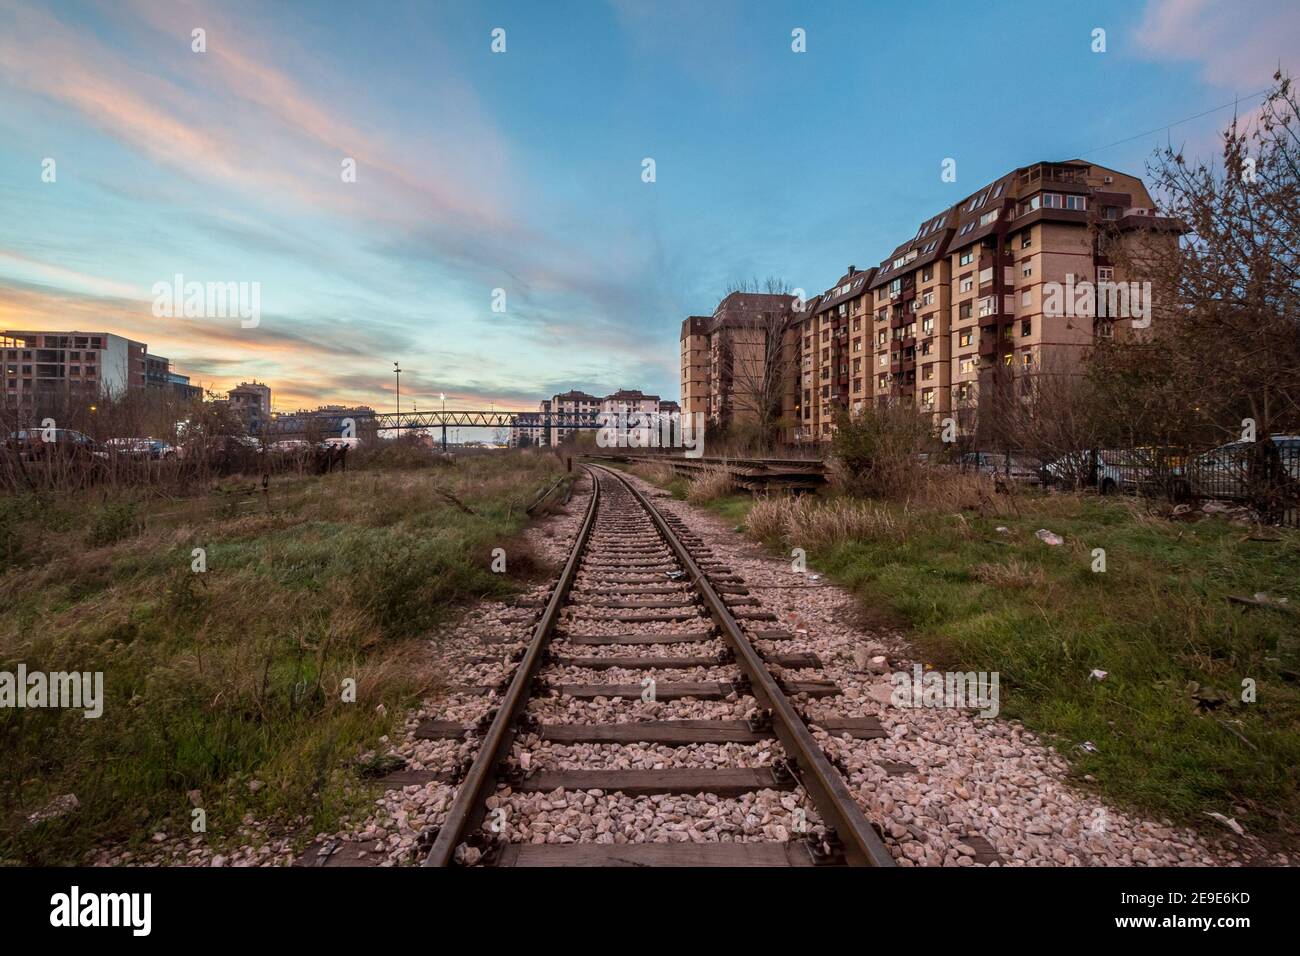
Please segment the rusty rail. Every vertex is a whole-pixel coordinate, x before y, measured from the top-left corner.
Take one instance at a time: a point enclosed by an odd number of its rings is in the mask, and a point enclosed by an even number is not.
[[[733,649],[738,662],[750,680],[754,696],[771,714],[774,733],[784,746],[795,773],[827,823],[839,837],[846,861],[851,865],[896,866],[893,858],[857,804],[837,770],[829,762],[806,725],[765,665],[732,613],[688,550],[657,510],[636,487],[617,471],[599,466],[591,466],[615,477],[627,487],[649,515],[659,532],[687,573],[712,617]]]
[[[423,866],[449,866],[453,864],[455,849],[480,825],[485,814],[485,801],[495,787],[500,765],[509,755],[518,731],[518,721],[528,700],[530,686],[544,656],[561,609],[573,584],[595,521],[600,494],[599,483],[592,474],[592,492],[584,519],[572,550],[548,602],[534,630],[532,637],[490,725],[475,759],[457,790],[453,803],[424,862]]]

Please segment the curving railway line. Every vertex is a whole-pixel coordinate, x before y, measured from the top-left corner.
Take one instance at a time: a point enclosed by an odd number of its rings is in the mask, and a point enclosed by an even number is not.
[[[893,858],[854,800],[838,770],[819,747],[800,710],[799,700],[839,693],[833,682],[816,679],[820,663],[813,654],[781,654],[780,643],[792,635],[773,627],[772,615],[757,609],[742,580],[714,558],[709,547],[672,516],[665,516],[619,472],[591,465],[592,493],[572,550],[523,651],[516,655],[499,704],[480,724],[481,745],[461,778],[446,818],[433,836],[426,867],[466,863],[526,866],[893,866]],[[619,794],[656,799],[669,794],[695,794],[722,801],[763,790],[791,791],[799,802],[792,831],[785,840],[537,843],[509,840],[510,793]],[[760,748],[763,759],[742,760],[743,766],[699,766],[635,769],[600,766],[541,770],[540,747],[576,745],[716,745]],[[656,719],[657,703],[685,700],[754,701],[743,719]],[[528,704],[543,696],[565,703],[608,700],[619,711],[602,722],[539,720]],[[848,718],[820,725],[833,735],[876,736],[873,718]],[[600,684],[565,682],[575,672],[629,675],[637,682]],[[673,681],[673,672],[707,670],[710,681]],[[694,645],[719,646],[721,652],[690,654]]]

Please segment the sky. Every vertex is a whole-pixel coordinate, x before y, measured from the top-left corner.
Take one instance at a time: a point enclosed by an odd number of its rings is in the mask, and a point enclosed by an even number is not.
[[[1166,141],[1208,157],[1234,108],[1252,113],[1278,65],[1291,71],[1300,52],[1300,5],[1292,0],[1160,0],[1060,3],[553,0],[546,2],[247,0],[0,0],[0,328],[111,331],[145,342],[195,382],[218,391],[254,378],[270,384],[278,411],[338,402],[394,407],[393,362],[401,362],[402,407],[520,408],[572,387],[603,394],[625,386],[677,399],[680,321],[712,310],[731,281],[776,276],[812,296],[853,265],[875,265],[923,221],[1017,165],[1078,158],[1138,174]],[[257,284],[257,325],[233,317],[156,315],[156,284],[185,281]],[[957,182],[940,178],[946,158],[957,160]],[[1105,30],[1105,52],[1093,52],[1095,29]]]

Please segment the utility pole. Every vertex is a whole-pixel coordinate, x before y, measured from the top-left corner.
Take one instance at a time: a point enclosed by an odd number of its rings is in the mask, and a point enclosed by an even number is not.
[[[446,454],[447,448],[447,426],[445,414],[446,410],[445,404],[446,400],[445,393],[440,393],[440,397],[442,405],[442,452]]]
[[[399,363],[395,361],[393,364],[394,366],[396,381],[396,402],[397,406],[396,410],[399,415],[400,413],[400,377],[401,371]]]

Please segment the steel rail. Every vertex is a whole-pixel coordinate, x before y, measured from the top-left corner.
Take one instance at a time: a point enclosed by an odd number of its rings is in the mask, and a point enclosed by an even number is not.
[[[561,609],[573,584],[595,522],[600,494],[600,487],[595,475],[587,468],[592,484],[592,491],[586,514],[571,552],[511,681],[490,725],[477,754],[458,790],[423,866],[449,866],[454,864],[455,849],[480,825],[485,814],[485,801],[495,787],[502,762],[508,757],[518,732],[518,721],[528,700],[530,686],[544,656]]]
[[[810,731],[774,678],[729,609],[688,550],[658,511],[636,487],[618,472],[597,465],[592,467],[615,476],[630,491],[652,519],[661,536],[684,568],[750,681],[754,695],[772,714],[774,732],[785,748],[801,784],[813,800],[827,825],[833,829],[841,842],[845,859],[850,865],[891,867],[897,864],[861,810],[838,772],[830,763]]]

